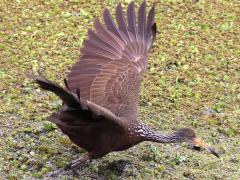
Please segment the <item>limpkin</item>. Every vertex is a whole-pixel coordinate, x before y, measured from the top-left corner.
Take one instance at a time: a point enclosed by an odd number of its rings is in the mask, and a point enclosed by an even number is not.
[[[72,68],[65,81],[65,89],[56,83],[39,76],[32,76],[35,82],[42,88],[52,92],[61,98],[63,103],[60,111],[54,114],[50,117],[50,121],[56,124],[70,139],[74,143],[88,152],[84,156],[72,162],[72,167],[76,167],[89,160],[99,158],[113,151],[120,151],[125,150],[143,141],[150,141],[162,143],[188,142],[202,147],[217,156],[218,155],[215,150],[198,138],[193,130],[189,128],[183,128],[169,134],[162,134],[153,130],[138,120],[137,111],[140,85],[147,67],[147,55],[151,48],[156,36],[156,24],[154,21],[155,10],[153,5],[146,17],[146,4],[144,1],[139,8],[137,18],[135,16],[135,10],[134,2],[131,2],[127,9],[127,16],[125,17],[121,4],[117,5],[116,10],[116,16],[117,26],[111,16],[108,9],[104,10],[103,14],[104,26],[97,18],[94,24],[95,30],[88,30],[88,38],[84,40],[80,59]]]

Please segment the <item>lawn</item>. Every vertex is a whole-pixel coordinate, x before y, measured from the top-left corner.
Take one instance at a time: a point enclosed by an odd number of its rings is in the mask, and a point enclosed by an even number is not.
[[[139,119],[154,129],[164,132],[168,132],[183,127],[189,127],[194,128],[199,137],[215,147],[220,155],[219,159],[203,150],[197,151],[187,144],[170,144],[166,145],[147,142],[138,145],[124,152],[111,153],[103,158],[95,160],[75,171],[66,169],[69,162],[83,154],[84,150],[77,147],[51,123],[47,121],[48,116],[61,107],[61,101],[55,95],[41,90],[26,77],[27,74],[40,74],[63,85],[63,80],[70,68],[79,57],[83,40],[87,34],[87,29],[92,27],[94,18],[100,16],[104,8],[109,8],[112,12],[119,1],[115,0],[102,1],[92,0],[50,0],[46,1],[14,0],[10,1],[4,0],[0,2],[0,173],[2,179],[33,179],[37,178],[56,179],[189,179],[240,179],[240,49],[240,0],[201,0],[197,1],[181,0],[152,0],[147,2],[149,8],[154,2],[156,6],[156,21],[158,28],[157,38],[149,58],[149,65],[141,89],[141,97],[139,105]],[[130,1],[121,1],[125,7]],[[137,5],[142,1],[136,1]]]

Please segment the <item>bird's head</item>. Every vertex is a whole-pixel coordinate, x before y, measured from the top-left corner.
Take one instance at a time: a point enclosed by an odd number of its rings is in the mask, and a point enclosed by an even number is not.
[[[219,157],[219,156],[213,147],[210,146],[203,141],[199,138],[196,137],[196,133],[192,129],[188,128],[183,128],[176,131],[175,136],[177,137],[183,141],[194,144],[195,146],[204,148],[205,149],[209,152],[218,157]]]

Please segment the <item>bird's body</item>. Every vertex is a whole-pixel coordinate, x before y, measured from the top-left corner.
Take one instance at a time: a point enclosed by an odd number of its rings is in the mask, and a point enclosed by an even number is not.
[[[62,99],[63,105],[60,111],[52,115],[50,119],[55,124],[78,146],[88,151],[87,155],[73,162],[73,167],[77,166],[87,160],[98,158],[103,156],[113,151],[121,151],[129,148],[143,141],[151,141],[165,143],[188,141],[190,142],[196,139],[195,133],[190,129],[183,129],[168,135],[159,134],[140,122],[138,119],[137,112],[140,85],[144,75],[147,65],[147,55],[151,48],[156,36],[156,25],[154,21],[154,8],[153,6],[146,17],[146,4],[144,1],[140,6],[137,19],[135,16],[133,1],[128,7],[126,20],[120,3],[116,8],[116,19],[118,26],[114,22],[108,10],[105,10],[103,14],[105,25],[102,25],[99,20],[95,20],[95,31],[88,30],[88,38],[84,42],[81,51],[81,57],[72,68],[65,81],[66,88],[63,88],[57,84],[41,77],[33,77],[42,88],[53,92]]]
[[[89,152],[96,154],[96,156],[101,156],[102,153],[104,155],[112,151],[119,151],[127,149],[134,145],[138,143],[142,140],[141,136],[134,133],[130,130],[129,124],[125,125],[123,124],[126,122],[122,122],[122,126],[127,128],[117,128],[119,127],[114,128],[110,128],[102,123],[101,124],[101,119],[98,119],[99,122],[95,122],[93,123],[87,127],[83,125],[83,126],[75,128],[58,125],[61,130],[77,145],[81,147]],[[64,112],[60,115],[64,116]],[[79,119],[78,115],[75,119]],[[85,119],[89,119],[88,117]]]
[[[63,133],[67,135],[75,144],[91,153],[91,158],[98,158],[103,156],[113,151],[120,151],[125,150],[147,139],[148,138],[144,134],[150,133],[149,128],[145,125],[137,121],[129,121],[129,119],[123,118],[118,119],[120,125],[112,125],[111,127],[107,124],[100,122],[106,120],[105,117],[95,116],[95,118],[92,117],[92,114],[87,114],[83,115],[82,113],[77,110],[66,111],[62,110],[59,114],[53,114],[50,119],[52,122],[56,123]],[[79,121],[81,116],[81,125],[77,125],[73,123],[63,124],[62,122],[71,120],[72,121]],[[94,122],[88,122],[90,119]],[[83,122],[87,121],[87,123]],[[61,120],[61,122],[58,121]]]

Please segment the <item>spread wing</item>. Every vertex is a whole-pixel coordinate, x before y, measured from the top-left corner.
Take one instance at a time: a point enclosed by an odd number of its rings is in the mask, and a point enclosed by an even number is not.
[[[70,91],[75,92],[79,88],[81,98],[88,100],[98,105],[108,109],[117,116],[136,116],[139,93],[139,89],[142,78],[147,65],[147,55],[155,38],[156,32],[156,26],[154,22],[154,7],[151,8],[146,19],[146,4],[144,1],[140,6],[138,13],[138,18],[135,17],[134,4],[133,2],[128,6],[127,13],[127,21],[125,18],[121,4],[116,7],[116,19],[118,26],[115,23],[110,15],[109,11],[106,9],[103,14],[105,25],[102,25],[99,20],[95,20],[95,31],[89,30],[88,37],[84,42],[83,48],[81,50],[81,55],[80,59],[72,68],[67,79],[67,86]]]

